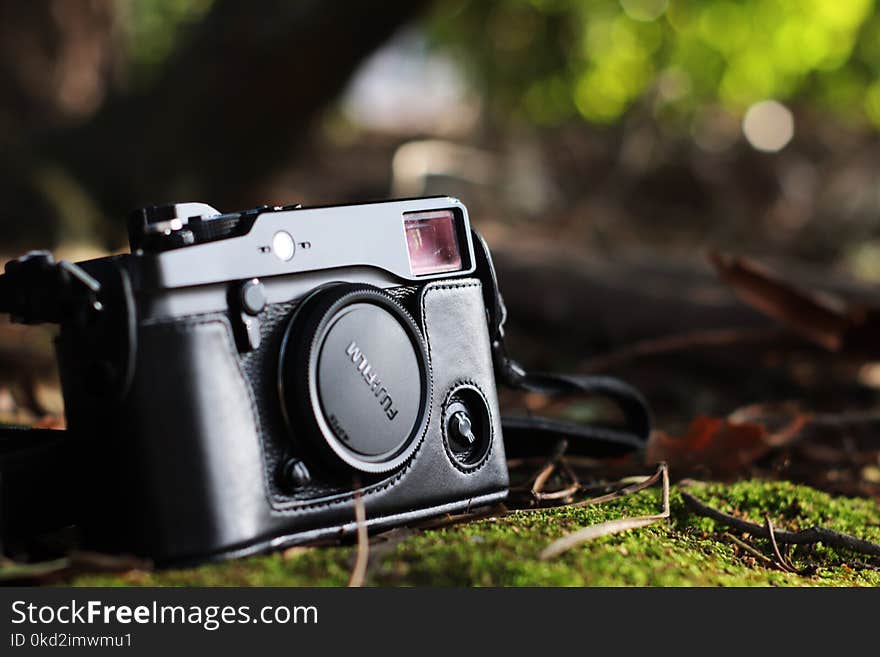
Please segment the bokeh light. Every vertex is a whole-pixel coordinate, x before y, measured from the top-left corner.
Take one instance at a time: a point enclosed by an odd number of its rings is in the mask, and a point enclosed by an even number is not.
[[[777,152],[786,146],[794,136],[794,118],[792,113],[787,107],[775,100],[767,100],[753,104],[748,109],[744,117],[742,127],[744,135],[752,147],[763,152]]]
[[[636,20],[645,21],[657,20],[666,10],[668,6],[668,0],[620,0],[621,5],[628,16]]]

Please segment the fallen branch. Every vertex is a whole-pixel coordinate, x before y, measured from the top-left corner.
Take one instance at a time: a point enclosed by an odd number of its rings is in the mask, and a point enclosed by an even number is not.
[[[880,556],[880,544],[865,540],[846,534],[822,527],[815,527],[795,532],[778,530],[772,534],[779,543],[800,545],[807,544],[822,543],[830,547],[849,550],[873,556]],[[710,518],[735,530],[748,533],[763,538],[770,538],[771,534],[765,526],[741,519],[709,506],[685,491],[681,491],[682,497],[689,508],[698,515]]]
[[[656,475],[652,479],[656,480],[657,475],[662,476],[663,487],[662,500],[663,511],[659,514],[630,518],[623,518],[592,525],[558,539],[545,548],[539,556],[540,560],[549,560],[577,546],[600,537],[623,532],[647,526],[669,518],[670,513],[669,502],[669,485],[668,470],[665,464],[661,464]],[[643,482],[634,486],[641,486],[640,490],[645,487]]]

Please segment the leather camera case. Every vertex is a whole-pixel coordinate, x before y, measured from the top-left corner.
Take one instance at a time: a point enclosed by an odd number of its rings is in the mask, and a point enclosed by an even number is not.
[[[384,290],[416,321],[427,349],[431,386],[427,426],[415,452],[402,467],[382,475],[357,475],[315,461],[303,435],[284,424],[276,377],[282,336],[298,300],[266,306],[260,314],[261,340],[258,350],[239,352],[229,315],[221,312],[142,321],[129,312],[132,340],[128,379],[96,394],[82,356],[82,335],[62,330],[57,346],[69,427],[82,446],[83,524],[89,543],[97,548],[141,554],[162,562],[182,562],[241,555],[355,531],[355,489],[362,498],[370,528],[393,526],[425,517],[487,504],[505,498],[508,480],[481,282],[474,278],[456,278]],[[491,439],[486,457],[474,468],[460,468],[444,443],[443,408],[452,391],[462,385],[478,390],[488,407]],[[293,488],[279,481],[278,470],[291,457],[302,459],[311,474],[309,483]],[[123,267],[92,272],[98,277],[127,276]],[[110,284],[104,286],[124,296],[131,286]],[[131,300],[117,299],[119,306],[135,307]]]

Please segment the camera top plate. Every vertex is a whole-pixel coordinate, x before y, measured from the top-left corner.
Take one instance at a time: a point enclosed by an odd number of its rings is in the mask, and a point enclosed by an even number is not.
[[[141,288],[162,289],[198,286],[259,277],[266,278],[346,267],[361,266],[382,270],[402,281],[418,281],[465,275],[474,272],[474,253],[467,209],[459,200],[449,197],[431,197],[340,206],[269,209],[250,212],[256,215],[247,233],[159,252],[136,249],[133,254],[140,273],[138,279]],[[461,269],[425,276],[415,276],[410,265],[404,225],[404,213],[449,210],[453,212],[462,262]],[[170,218],[168,231],[185,226],[184,218]],[[179,204],[180,208],[195,207],[191,204]],[[230,215],[217,215],[218,219]]]

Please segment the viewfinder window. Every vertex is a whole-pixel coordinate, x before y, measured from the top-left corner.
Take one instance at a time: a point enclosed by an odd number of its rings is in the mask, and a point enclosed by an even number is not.
[[[454,211],[450,210],[404,213],[404,223],[410,264],[413,275],[420,276],[461,270],[462,260],[456,228]]]

